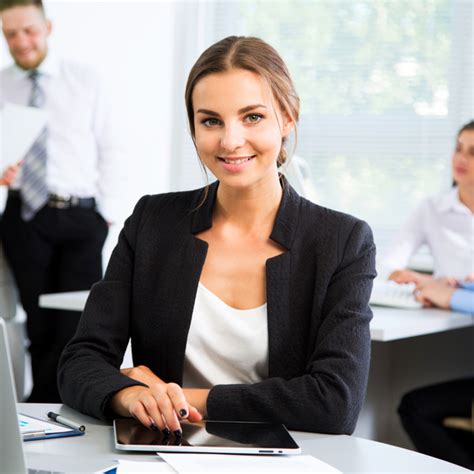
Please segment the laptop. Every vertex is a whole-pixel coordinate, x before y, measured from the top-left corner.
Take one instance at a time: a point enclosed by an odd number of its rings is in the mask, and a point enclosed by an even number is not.
[[[27,469],[17,410],[15,388],[5,321],[0,317],[0,454],[0,474],[11,474],[44,473],[49,472],[60,473],[71,472],[71,455],[47,453],[47,455],[41,451],[29,453],[28,460],[29,470]],[[74,473],[113,473],[118,462],[101,459],[88,458],[74,458],[73,463]],[[45,441],[50,444],[55,441]],[[57,449],[61,454],[63,450]],[[64,444],[65,449],[68,445]]]
[[[14,382],[6,331],[6,325],[4,320],[0,317],[0,426],[0,458],[2,461],[2,472],[23,474],[27,472],[25,459],[17,414],[16,397]]]

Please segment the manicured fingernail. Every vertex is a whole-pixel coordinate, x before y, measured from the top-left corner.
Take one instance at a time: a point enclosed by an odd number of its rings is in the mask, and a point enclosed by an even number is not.
[[[183,409],[182,408],[179,412],[179,415],[182,417],[186,417],[187,415],[187,410]]]
[[[170,436],[171,432],[168,428],[166,428],[162,430],[162,433],[166,436]]]
[[[177,430],[173,432],[176,438],[181,438],[182,436],[182,432],[181,430]]]
[[[158,431],[158,428],[156,424],[154,423],[150,425],[150,428],[154,431]]]

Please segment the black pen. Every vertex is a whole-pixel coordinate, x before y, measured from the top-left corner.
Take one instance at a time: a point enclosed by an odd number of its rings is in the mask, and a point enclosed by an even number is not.
[[[56,413],[52,412],[48,412],[47,414],[48,418],[49,418],[61,424],[76,430],[83,432],[85,432],[86,428],[84,425],[80,425]]]

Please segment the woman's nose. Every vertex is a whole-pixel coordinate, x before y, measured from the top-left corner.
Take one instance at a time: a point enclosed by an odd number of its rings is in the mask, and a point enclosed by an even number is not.
[[[244,131],[240,126],[236,125],[228,125],[223,129],[223,133],[221,139],[221,146],[224,150],[228,151],[232,151],[244,145],[245,143],[245,136]]]

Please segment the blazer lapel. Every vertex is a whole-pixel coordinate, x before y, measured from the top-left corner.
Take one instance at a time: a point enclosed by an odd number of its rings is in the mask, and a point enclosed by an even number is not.
[[[287,249],[284,253],[267,260],[266,265],[266,278],[267,310],[269,345],[269,377],[276,376],[286,376],[283,372],[285,367],[289,367],[288,360],[291,355],[288,346],[287,335],[292,333],[292,321],[290,313],[290,281],[291,259],[291,248],[295,237],[298,221],[301,198],[285,180],[282,198],[270,238]]]

